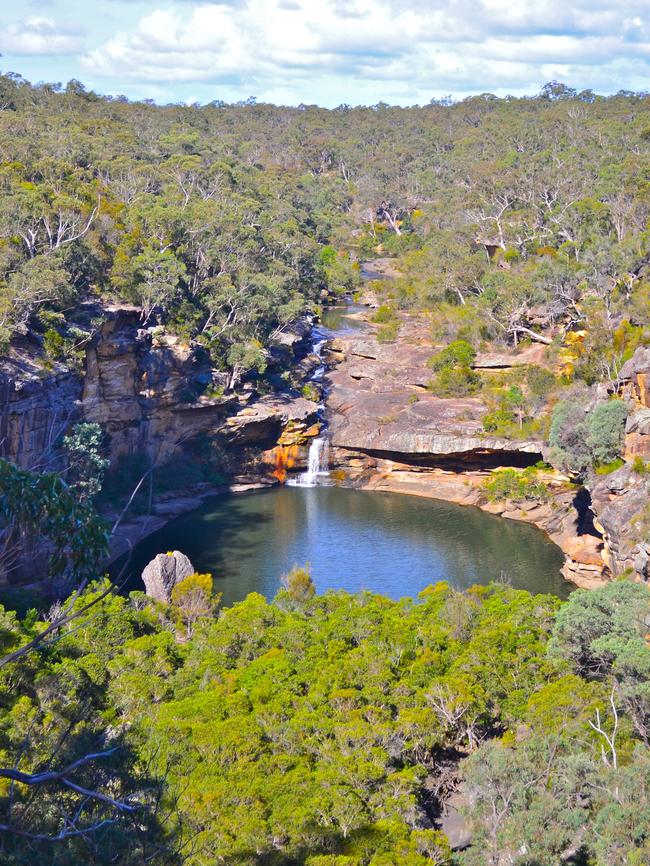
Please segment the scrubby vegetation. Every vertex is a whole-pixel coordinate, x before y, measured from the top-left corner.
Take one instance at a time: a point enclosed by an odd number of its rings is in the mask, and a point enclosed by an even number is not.
[[[138,594],[106,596],[34,653],[3,665],[0,740],[4,764],[30,774],[78,765],[64,773],[71,785],[12,784],[7,770],[0,798],[3,822],[25,835],[2,834],[3,863],[53,862],[291,864],[363,866],[449,864],[644,863],[649,854],[647,832],[650,651],[643,638],[650,600],[648,589],[622,581],[595,592],[577,591],[567,603],[498,586],[459,593],[442,583],[425,591],[417,601],[338,593],[315,596],[307,570],[296,567],[272,605],[256,594],[214,617],[211,577],[199,574],[178,585],[168,608]],[[470,797],[467,815],[474,836],[469,850],[454,856],[436,824],[442,803],[461,780]],[[22,622],[6,611],[2,616],[3,650],[10,651],[36,636],[45,626],[31,614]],[[80,611],[106,589],[100,584],[73,601],[72,611]]]
[[[589,396],[584,392],[574,392],[571,396],[560,402],[554,408],[550,430],[549,440],[552,458],[557,465],[568,471],[583,475],[591,466],[602,467],[616,462],[621,455],[625,422],[628,412],[627,406],[620,400],[611,400],[594,405],[589,403]]]
[[[513,468],[505,468],[494,471],[484,484],[484,489],[489,499],[493,501],[511,501],[515,503],[523,503],[529,501],[539,501],[543,502],[551,500],[551,494],[548,486],[540,475],[540,470],[533,466],[520,470]]]
[[[97,296],[141,304],[145,322],[162,319],[170,330],[205,343],[217,365],[237,376],[261,363],[260,351],[275,329],[326,292],[352,291],[359,281],[353,262],[378,252],[398,256],[399,278],[390,284],[391,306],[423,308],[434,313],[436,339],[521,343],[581,335],[563,346],[568,373],[589,383],[611,376],[640,344],[648,341],[647,221],[650,208],[648,166],[650,113],[646,95],[584,96],[562,86],[547,88],[536,98],[499,99],[487,93],[456,104],[435,103],[419,108],[289,108],[260,104],[159,107],[98,96],[77,83],[63,92],[56,85],[31,85],[15,74],[1,76],[0,151],[0,327],[5,345],[15,328]],[[83,334],[69,332],[75,322],[50,317],[42,329],[47,358],[72,360]]]

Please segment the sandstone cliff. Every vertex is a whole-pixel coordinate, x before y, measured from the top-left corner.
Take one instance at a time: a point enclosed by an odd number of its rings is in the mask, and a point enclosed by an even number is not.
[[[602,557],[603,541],[586,514],[588,504],[560,473],[549,472],[546,481],[552,495],[551,502],[497,503],[487,501],[483,485],[495,468],[531,466],[541,460],[545,449],[543,441],[532,439],[509,439],[485,433],[483,426],[486,405],[477,398],[438,398],[425,389],[432,374],[425,364],[436,348],[430,339],[428,323],[417,317],[404,316],[398,341],[380,344],[371,329],[338,337],[330,344],[327,405],[333,464],[344,473],[348,482],[367,488],[439,498],[465,505],[475,505],[508,518],[529,522],[545,530],[566,554],[565,576],[586,587],[601,581],[609,563]],[[489,370],[540,362],[540,347],[534,346],[514,354],[484,354],[477,358],[477,367]]]
[[[144,465],[173,466],[178,456],[202,438],[222,449],[232,470],[231,488],[244,490],[252,485],[277,483],[274,446],[290,443],[296,452],[291,459],[299,465],[308,440],[318,433],[318,405],[288,389],[259,397],[253,383],[245,383],[236,393],[225,391],[229,376],[212,368],[208,354],[199,346],[181,341],[158,327],[141,328],[139,309],[127,306],[101,308],[101,321],[86,344],[83,370],[75,371],[44,359],[37,334],[19,335],[0,367],[0,456],[35,470],[65,469],[65,461],[58,447],[62,436],[73,424],[81,420],[99,424],[106,435],[106,445],[113,468],[123,457],[141,457]],[[179,512],[199,506],[201,497],[215,491],[215,485],[202,483],[185,490],[183,476],[178,474],[178,491],[153,502],[153,514],[122,525],[112,547],[114,556]],[[308,378],[313,365],[309,357],[310,318],[305,318],[281,333],[269,353],[269,364],[289,363],[297,369],[296,377]]]

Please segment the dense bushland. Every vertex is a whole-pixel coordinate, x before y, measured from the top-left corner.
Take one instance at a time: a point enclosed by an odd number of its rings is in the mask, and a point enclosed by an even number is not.
[[[141,304],[145,321],[160,317],[181,334],[201,339],[219,364],[234,374],[262,364],[260,349],[274,329],[319,297],[320,290],[350,291],[358,279],[351,262],[380,251],[398,256],[402,276],[391,289],[395,305],[434,310],[437,336],[519,344],[559,325],[556,348],[567,352],[567,372],[590,382],[613,375],[636,344],[647,339],[649,290],[647,277],[650,200],[650,101],[644,94],[622,94],[606,98],[554,85],[535,98],[499,99],[487,93],[458,103],[409,108],[341,106],[330,111],[311,106],[293,108],[264,105],[157,106],[98,96],[80,86],[31,85],[13,73],[0,77],[0,324],[4,338],[28,320],[41,327],[48,355],[72,359],[84,332],[58,314],[91,294]],[[562,347],[562,333],[580,331],[581,339]]]
[[[338,593],[314,596],[307,572],[296,568],[272,604],[257,594],[215,616],[210,579],[200,575],[179,586],[170,606],[152,602],[139,593],[106,596],[62,630],[57,640],[1,668],[0,741],[4,765],[33,773],[69,766],[90,753],[105,752],[68,773],[74,786],[1,784],[2,821],[25,835],[2,834],[4,863],[27,864],[37,855],[49,862],[300,864],[331,866],[462,864],[644,863],[648,856],[650,693],[650,651],[644,638],[650,603],[648,588],[622,581],[592,593],[578,590],[567,603],[498,586],[458,593],[443,583],[425,590],[417,601]],[[435,828],[441,805],[462,778],[474,844],[453,859],[444,835]],[[21,622],[9,612],[2,613],[3,650],[13,650],[45,627],[32,613]],[[72,602],[79,611],[106,589],[98,584]],[[111,800],[86,798],[82,790],[98,792]]]

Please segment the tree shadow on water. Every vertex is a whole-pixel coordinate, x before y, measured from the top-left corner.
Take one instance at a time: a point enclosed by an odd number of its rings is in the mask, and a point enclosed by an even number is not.
[[[251,527],[270,522],[273,518],[272,514],[253,509],[247,502],[247,495],[226,495],[209,499],[198,509],[175,518],[163,527],[145,538],[135,546],[128,569],[128,576],[124,588],[125,593],[143,589],[141,574],[145,567],[156,555],[172,550],[179,550],[188,556],[196,569],[212,571],[216,579],[216,590],[220,579],[235,576],[237,568],[229,567],[229,562],[238,563],[256,548],[257,543],[250,535]],[[125,555],[112,564],[110,571],[113,575],[118,573],[126,559]]]

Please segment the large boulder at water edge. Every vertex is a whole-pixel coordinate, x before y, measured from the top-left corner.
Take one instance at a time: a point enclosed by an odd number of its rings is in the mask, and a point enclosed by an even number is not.
[[[187,556],[177,550],[172,552],[158,554],[145,568],[142,574],[142,579],[145,585],[147,595],[159,601],[170,603],[173,587],[196,572]]]

